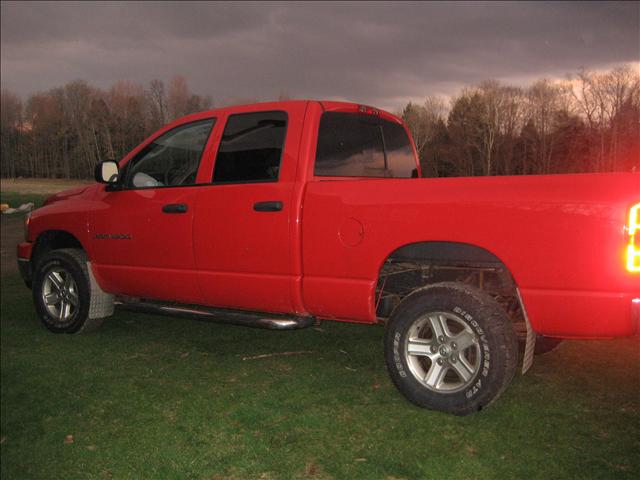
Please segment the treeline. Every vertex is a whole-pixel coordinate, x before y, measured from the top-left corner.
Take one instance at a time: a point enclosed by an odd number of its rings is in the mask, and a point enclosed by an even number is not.
[[[476,87],[465,89],[447,103],[437,97],[428,97],[422,105],[408,104],[400,114],[407,123],[413,135],[424,171],[429,176],[505,175],[619,171],[640,171],[640,70],[624,66],[604,73],[582,72],[565,81],[557,82],[541,80],[526,88],[504,85],[494,81],[487,81]]]
[[[409,103],[400,114],[411,129],[425,174],[432,176],[508,175],[577,172],[640,171],[640,71],[626,66],[603,73],[582,72],[563,82],[540,80],[526,89],[489,81],[465,90],[448,101],[430,96],[420,105]],[[106,91],[79,80],[48,91],[31,95],[24,103],[12,92],[2,91],[0,110],[1,176],[9,177],[91,178],[96,162],[107,159],[119,159],[155,130],[176,118],[213,107],[212,98],[191,93],[184,77],[176,76],[166,86],[162,80],[154,80],[145,87],[128,82],[119,82]]]
[[[184,77],[175,76],[166,87],[162,80],[154,80],[146,87],[128,82],[118,82],[105,92],[80,80],[69,83],[62,87],[31,95],[24,104],[16,95],[4,90],[1,94],[1,176],[7,177],[91,178],[96,162],[108,159],[119,159],[157,129],[171,121],[187,114],[212,108],[211,97],[191,93]]]

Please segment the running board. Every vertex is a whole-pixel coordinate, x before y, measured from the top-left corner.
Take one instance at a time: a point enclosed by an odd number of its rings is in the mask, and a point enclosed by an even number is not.
[[[171,304],[166,304],[148,301],[127,302],[119,299],[115,304],[118,309],[135,312],[157,314],[223,323],[258,328],[277,330],[292,330],[310,327],[317,322],[314,316],[291,316],[232,310],[198,306]]]

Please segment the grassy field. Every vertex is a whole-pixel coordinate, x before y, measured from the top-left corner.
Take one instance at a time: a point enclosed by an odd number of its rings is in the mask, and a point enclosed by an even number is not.
[[[18,192],[10,192],[0,191],[0,203],[5,203],[9,204],[12,208],[16,208],[25,203],[33,202],[35,208],[40,207],[44,201],[49,195],[41,194],[37,194]]]
[[[89,179],[83,180],[50,179],[42,178],[19,178],[15,179],[3,178],[0,181],[0,191],[5,192],[13,192],[37,194],[43,195],[55,193],[66,189],[78,187],[92,183],[94,181]]]
[[[549,479],[598,478],[635,479],[640,477],[640,343],[637,339],[606,342],[575,342],[562,345],[556,352],[537,358],[530,373],[518,378],[494,406],[478,414],[461,418],[419,409],[405,401],[389,382],[382,355],[382,327],[328,323],[303,331],[277,332],[121,312],[112,317],[96,333],[74,336],[50,334],[36,319],[29,292],[16,274],[3,269],[1,304],[1,373],[0,472],[3,480],[40,478],[231,479]],[[302,352],[298,355],[277,355],[285,352]]]

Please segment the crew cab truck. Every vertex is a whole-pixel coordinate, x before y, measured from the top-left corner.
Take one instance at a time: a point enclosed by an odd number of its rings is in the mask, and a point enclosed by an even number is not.
[[[46,327],[54,333],[77,333],[97,327],[117,307],[207,318],[246,325],[285,329],[307,327],[321,320],[385,324],[384,353],[390,376],[402,394],[419,406],[462,415],[481,410],[502,395],[519,366],[524,372],[531,364],[536,338],[604,338],[637,335],[640,304],[640,173],[468,178],[423,178],[412,139],[403,121],[384,111],[352,103],[317,101],[291,101],[231,107],[191,115],[162,128],[119,162],[101,162],[96,169],[97,184],[56,194],[26,220],[26,241],[18,246],[18,262],[26,283],[32,287],[36,311]]]

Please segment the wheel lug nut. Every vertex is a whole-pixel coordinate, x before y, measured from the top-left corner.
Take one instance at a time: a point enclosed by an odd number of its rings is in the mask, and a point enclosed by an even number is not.
[[[451,348],[455,349],[457,348],[457,344],[454,342],[451,343]]]
[[[438,350],[437,346],[433,345],[432,347],[431,345],[431,351],[432,353],[436,353]]]
[[[441,358],[437,360],[438,365],[442,365],[441,366],[444,364],[444,360]]]
[[[438,339],[440,342],[444,342],[445,339],[444,336],[439,336]]]
[[[450,357],[450,360],[452,363],[456,363],[457,359],[455,355]]]

